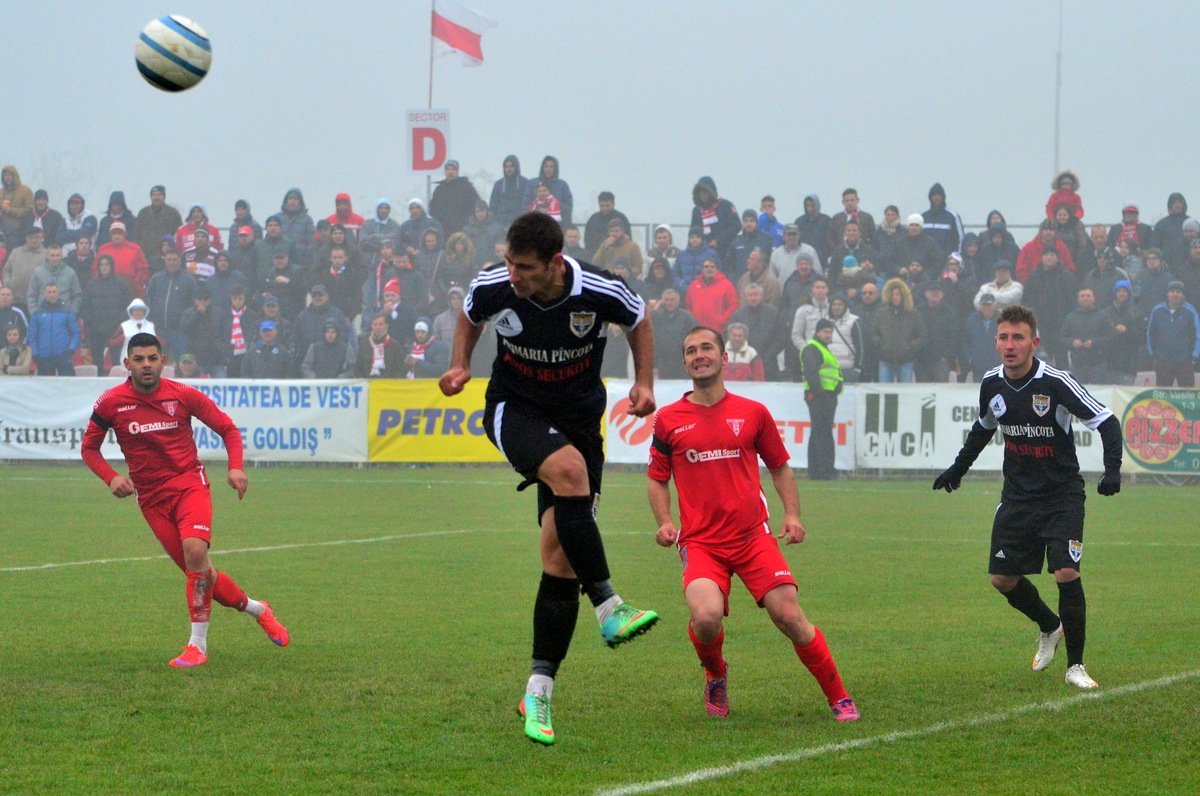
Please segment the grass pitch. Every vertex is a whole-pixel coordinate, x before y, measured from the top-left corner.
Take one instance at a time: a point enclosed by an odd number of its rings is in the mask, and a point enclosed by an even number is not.
[[[689,643],[676,553],[656,546],[641,473],[608,473],[601,520],[616,585],[625,598],[664,617],[655,631],[616,651],[603,646],[585,599],[573,648],[558,678],[554,704],[558,746],[542,749],[524,740],[515,711],[527,675],[532,604],[539,573],[531,493],[515,494],[516,476],[502,468],[323,469],[274,467],[250,470],[251,491],[240,505],[215,467],[214,564],[274,607],[293,635],[288,649],[273,647],[250,618],[215,606],[208,666],[181,672],[165,666],[188,637],[182,578],[160,551],[132,501],[115,501],[85,468],[0,465],[0,492],[6,496],[0,540],[0,791],[22,793],[636,793],[663,787],[695,793],[1190,793],[1200,781],[1200,672],[1193,582],[1200,560],[1192,489],[1130,484],[1114,499],[1089,496],[1084,576],[1089,602],[1088,666],[1102,689],[1087,697],[1063,684],[1064,649],[1045,673],[1028,670],[1037,631],[987,586],[987,535],[1000,484],[971,477],[955,495],[931,492],[926,481],[800,483],[808,541],[785,550],[801,585],[801,605],[824,630],[864,720],[838,726],[787,642],[737,584],[726,629],[732,713],[726,721],[709,719],[701,705],[702,674]],[[1045,574],[1034,581],[1055,608],[1057,591]]]

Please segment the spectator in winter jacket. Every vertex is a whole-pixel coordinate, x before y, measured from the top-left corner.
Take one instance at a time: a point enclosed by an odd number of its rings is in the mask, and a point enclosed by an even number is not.
[[[26,335],[28,326],[28,315],[23,311],[14,305],[14,295],[12,289],[6,285],[0,285],[0,329],[10,326],[17,326],[21,331],[23,339]]]
[[[875,233],[875,222],[871,214],[859,208],[860,200],[856,188],[847,188],[843,191],[842,198],[843,210],[832,217],[827,236],[827,249],[832,252],[844,243],[844,231],[847,223],[853,222],[859,227],[861,243],[870,247]]]
[[[400,224],[391,217],[392,204],[389,198],[379,198],[375,205],[375,217],[364,222],[360,237],[360,243],[364,252],[371,253],[378,252],[382,243],[385,239],[390,240],[398,247],[400,238]]]
[[[112,224],[118,222],[124,225],[127,239],[133,232],[135,224],[135,217],[126,204],[125,196],[123,191],[113,191],[110,195],[106,214],[99,219],[96,244],[100,247],[112,240],[110,236]]]
[[[682,307],[679,291],[673,288],[669,288],[663,291],[662,297],[652,313],[654,332],[654,360],[656,377],[662,379],[684,379],[687,375],[683,365],[681,353],[683,341],[689,331],[697,325],[695,317]]]
[[[290,350],[278,340],[278,327],[274,320],[265,319],[260,321],[258,338],[250,348],[243,366],[241,376],[245,378],[258,379],[284,379],[294,376],[294,356]]]
[[[1012,265],[1005,261],[998,261],[994,267],[994,280],[981,285],[975,297],[974,304],[978,310],[981,295],[990,294],[994,297],[997,308],[997,312],[1007,306],[1021,303],[1023,292],[1022,284],[1012,279]]]
[[[504,240],[506,228],[493,217],[486,202],[480,200],[476,202],[472,220],[462,229],[473,245],[473,254],[472,269],[477,273],[483,266],[492,262],[491,258],[495,243]],[[564,245],[564,254],[575,256],[569,251]],[[578,229],[575,236],[578,238]]]
[[[998,221],[988,228],[982,236],[976,276],[986,282],[986,277],[990,277],[996,262],[1002,260],[1010,263],[1015,263],[1021,253],[1019,248],[1008,231],[1003,221]],[[998,210],[992,213],[998,216]]]
[[[730,323],[727,328],[728,338],[725,347],[727,359],[724,370],[724,376],[727,381],[765,381],[762,359],[757,350],[749,342],[747,325],[739,323]]]
[[[427,214],[424,201],[415,197],[409,200],[408,207],[409,219],[400,224],[398,252],[407,252],[409,257],[416,257],[420,252],[425,232],[430,229],[436,230],[441,238],[442,228],[438,221]]]
[[[826,277],[814,277],[811,287],[811,297],[809,302],[801,304],[795,312],[791,326],[791,341],[796,350],[802,350],[807,343],[815,334],[817,324],[820,320],[829,318],[830,308],[829,302],[830,290]]]
[[[459,164],[457,160],[449,159],[444,164],[444,178],[434,190],[430,200],[429,212],[432,217],[438,220],[446,237],[461,230],[473,216],[475,204],[480,198],[474,186],[468,178],[459,175]]]
[[[494,183],[488,206],[491,214],[498,223],[506,229],[516,217],[524,213],[527,206],[525,199],[529,180],[521,175],[519,159],[514,155],[508,155],[504,160],[502,166],[503,176]],[[492,249],[488,246],[487,251]]]
[[[94,363],[104,369],[106,349],[109,353],[108,367],[121,364],[121,349],[118,331],[120,324],[128,318],[127,308],[134,296],[127,283],[115,275],[113,259],[106,255],[96,259],[97,276],[89,280],[84,292],[82,308],[87,344]]]
[[[628,262],[632,273],[636,276],[641,276],[644,259],[639,245],[629,237],[624,224],[620,218],[614,216],[608,223],[608,234],[597,250],[592,261],[599,268],[611,270],[615,262],[619,259],[623,259]]]
[[[1166,300],[1167,287],[1169,283],[1175,279],[1168,269],[1162,257],[1157,250],[1152,248],[1147,254],[1143,269],[1132,281],[1133,286],[1134,298],[1141,312],[1146,315],[1156,306]]]
[[[57,235],[64,222],[63,216],[57,211],[49,207],[49,199],[47,191],[40,189],[34,193],[34,201],[33,208],[27,211],[23,217],[21,223],[21,228],[40,227],[44,233],[43,240],[46,245],[57,242]]]
[[[685,296],[688,288],[699,276],[703,262],[710,259],[717,261],[719,257],[718,253],[705,243],[703,227],[693,225],[688,234],[687,247],[677,255],[673,269],[680,295]]]
[[[198,286],[193,298],[193,305],[182,313],[181,328],[186,341],[185,350],[191,355],[201,371],[206,375],[216,375],[222,365],[222,345],[218,337],[219,321],[214,306],[214,298],[208,284]]]
[[[784,227],[783,236],[783,245],[774,249],[771,253],[769,259],[770,267],[782,286],[795,270],[797,259],[802,255],[806,257],[811,266],[815,269],[819,264],[819,257],[816,250],[809,244],[800,242],[800,230],[795,224],[789,224]]]
[[[0,347],[0,376],[12,376],[29,375],[32,370],[32,351],[24,339],[24,328],[14,325],[3,327],[3,347]]]
[[[730,317],[730,324],[737,322],[747,326],[749,342],[758,352],[762,360],[765,378],[769,381],[781,381],[783,373],[780,369],[779,356],[784,349],[787,332],[784,328],[778,308],[764,303],[764,291],[762,285],[752,282],[745,287],[744,299],[739,307]]]
[[[406,353],[405,361],[407,378],[440,378],[449,367],[450,357],[450,348],[442,341],[430,336],[428,321],[423,318],[414,324],[413,337]]]
[[[925,230],[943,252],[939,262],[951,253],[959,251],[963,234],[963,224],[958,214],[947,209],[945,191],[940,183],[935,183],[928,192],[930,207],[922,213]]]
[[[304,351],[304,355],[298,354],[298,364],[306,356],[310,347],[320,341],[326,324],[332,322],[338,326],[339,336],[342,340],[349,340],[351,336],[350,320],[332,303],[324,285],[316,284],[309,291],[310,300],[308,306],[297,315],[293,330],[293,344],[296,352]]]
[[[562,215],[560,222],[564,228],[573,223],[573,196],[569,185],[561,178],[558,158],[548,155],[544,157],[537,177],[528,181],[523,196],[526,210],[531,206],[536,197],[536,188],[538,184],[544,184],[556,201]]]
[[[271,294],[277,299],[281,307],[281,314],[288,319],[295,318],[304,307],[306,291],[301,277],[295,266],[290,262],[289,249],[285,246],[279,246],[272,256],[272,270],[266,279],[258,286],[265,300],[266,294]]]
[[[238,199],[234,206],[234,218],[230,225],[228,238],[231,247],[239,231],[243,226],[248,227],[252,230],[252,240],[257,241],[263,237],[263,228],[253,217],[250,206],[246,200]]]
[[[34,273],[46,260],[47,251],[43,244],[43,233],[40,228],[32,227],[23,233],[24,245],[11,250],[3,266],[1,283],[12,288],[17,305],[31,312],[40,302],[40,293],[30,298],[28,292]]]
[[[141,247],[126,238],[126,227],[121,221],[113,221],[109,228],[110,240],[99,248],[97,256],[109,255],[114,262],[116,275],[128,283],[134,295],[140,297],[144,296],[149,277],[149,266]]]
[[[945,261],[950,252],[946,252],[937,244],[932,236],[927,230],[923,215],[913,213],[909,215],[906,221],[906,235],[894,243],[891,252],[891,261],[886,268],[886,272],[894,275],[907,277],[909,268],[912,262],[916,261],[921,263],[925,272],[934,273]]]
[[[1188,220],[1186,198],[1180,193],[1176,192],[1169,195],[1167,203],[1168,215],[1158,221],[1153,230],[1153,245],[1158,247],[1165,253],[1178,252],[1183,241],[1183,223]]]
[[[402,378],[405,353],[400,342],[392,338],[389,333],[388,317],[381,313],[375,315],[370,322],[370,331],[360,338],[356,363],[357,375],[362,378]]]
[[[1080,279],[1080,286],[1092,287],[1095,296],[1111,296],[1114,285],[1118,281],[1132,282],[1129,272],[1118,266],[1122,259],[1118,253],[1111,248],[1107,247],[1099,253],[1096,267]]]
[[[280,220],[282,237],[291,247],[290,255],[298,267],[304,268],[310,264],[314,245],[315,224],[306,207],[302,193],[299,188],[293,187],[286,192],[278,216]]]
[[[164,343],[167,356],[174,358],[187,350],[187,339],[182,327],[183,313],[192,307],[198,286],[196,280],[183,269],[182,257],[178,251],[171,249],[164,256],[165,270],[151,278],[147,288],[146,302],[149,308],[148,317],[154,324],[160,338]]]
[[[1122,238],[1132,238],[1139,249],[1146,249],[1155,245],[1152,228],[1147,224],[1141,222],[1139,208],[1137,204],[1129,202],[1122,207],[1122,221],[1109,227],[1108,245],[1115,248],[1118,240]]]
[[[912,383],[915,379],[915,361],[919,352],[926,341],[927,335],[922,317],[914,308],[913,300],[907,285],[900,278],[893,278],[886,282],[882,291],[883,305],[876,311],[870,330],[873,345],[878,352],[879,360],[879,381],[883,383]]]
[[[738,213],[730,201],[720,197],[714,180],[706,175],[699,179],[693,188],[692,193],[693,205],[690,228],[701,228],[705,244],[720,256],[724,256],[732,241],[739,231]]]
[[[166,203],[165,186],[157,185],[150,189],[150,204],[142,208],[135,219],[134,228],[136,235],[130,238],[142,248],[147,261],[157,255],[160,243],[165,236],[173,235],[184,225],[179,211]]]
[[[943,383],[949,381],[949,374],[958,370],[958,359],[963,331],[963,321],[956,308],[945,302],[945,288],[942,280],[931,280],[924,285],[925,301],[920,311],[927,333],[927,341],[918,351],[916,361],[916,380],[923,382]]]
[[[673,264],[679,252],[673,241],[673,234],[668,224],[660,224],[654,228],[653,244],[645,253],[645,261],[647,266],[657,258],[661,258],[667,261],[669,267]]]
[[[339,224],[343,227],[355,243],[360,241],[360,232],[365,222],[364,218],[353,211],[351,196],[347,193],[340,193],[335,196],[335,212],[326,218],[331,226]]]
[[[52,282],[45,286],[42,301],[36,310],[31,314],[29,328],[29,343],[39,376],[74,376],[73,357],[80,344],[80,331],[75,312],[59,299],[58,285]]]
[[[1106,311],[1096,306],[1095,293],[1090,287],[1083,286],[1077,292],[1077,307],[1065,317],[1061,329],[1062,348],[1067,354],[1070,372],[1081,382],[1104,384],[1109,383],[1108,367],[1109,345],[1114,333],[1112,321]]]
[[[746,290],[751,285],[757,285],[762,289],[765,303],[778,308],[782,299],[782,286],[767,265],[767,259],[762,250],[755,248],[748,253],[745,271],[737,282],[740,304],[744,304],[746,300]]]
[[[1106,309],[1113,326],[1113,334],[1108,347],[1108,364],[1109,376],[1113,384],[1132,385],[1144,359],[1145,333],[1145,319],[1138,310],[1132,294],[1132,286],[1122,279],[1115,284],[1111,301]]]
[[[59,297],[76,315],[81,310],[83,296],[81,286],[75,271],[64,263],[61,245],[55,242],[46,247],[46,260],[34,271],[27,293],[28,306],[34,306],[37,302],[37,297],[44,295],[44,289],[47,284],[54,283],[59,286]]]
[[[216,249],[223,249],[224,245],[218,227],[210,222],[203,207],[197,204],[192,206],[189,210],[186,222],[180,225],[174,232],[175,246],[180,252],[186,252],[196,245],[194,237],[196,232],[202,229],[206,231],[209,245]]]
[[[1053,218],[1058,207],[1063,206],[1067,207],[1072,217],[1078,220],[1084,216],[1084,210],[1081,199],[1077,192],[1080,186],[1078,176],[1073,172],[1068,170],[1059,173],[1052,182],[1051,187],[1053,191],[1046,203],[1045,210],[1047,218]]]
[[[808,244],[817,251],[817,259],[813,267],[820,269],[827,260],[829,253],[828,242],[831,220],[829,216],[821,212],[821,203],[818,195],[814,193],[806,196],[803,203],[804,212],[793,221],[799,230],[801,243]]]
[[[783,237],[784,225],[776,216],[776,198],[770,195],[765,195],[760,201],[760,206],[758,216],[758,228],[771,237],[773,247],[783,246]]]
[[[310,344],[301,364],[300,372],[303,378],[318,379],[352,378],[354,374],[355,362],[355,355],[335,320],[328,320],[323,326],[321,339]]]
[[[1185,300],[1185,286],[1180,280],[1169,283],[1166,301],[1153,308],[1148,319],[1147,334],[1147,347],[1156,375],[1156,387],[1195,387],[1195,365],[1200,357],[1200,316],[1193,305]]]
[[[967,317],[963,356],[964,369],[969,369],[971,381],[980,381],[985,373],[1001,364],[1000,357],[996,349],[995,340],[997,325],[995,318],[996,310],[995,298],[990,294],[986,294],[980,298],[978,308]],[[967,381],[967,374],[964,370],[962,381]]]
[[[754,210],[748,209],[742,213],[741,230],[731,242],[723,260],[722,271],[736,284],[746,271],[746,261],[751,251],[758,249],[761,253],[764,267],[768,264],[773,244],[770,235],[758,229],[758,217]]]
[[[1022,247],[1016,263],[1015,276],[1016,280],[1023,284],[1031,273],[1040,264],[1044,250],[1051,247],[1056,248],[1059,256],[1059,264],[1066,270],[1079,276],[1075,262],[1068,247],[1057,236],[1052,219],[1044,219],[1041,224],[1037,235]],[[998,303],[1003,303],[998,295]]]
[[[19,173],[14,165],[9,164],[0,169],[0,231],[4,232],[7,238],[20,241],[21,222],[26,212],[32,209],[34,198],[31,189],[21,183]]]
[[[68,212],[63,219],[63,223],[59,228],[56,240],[63,245],[64,254],[69,255],[76,245],[80,238],[87,237],[94,251],[98,227],[98,223],[95,216],[85,211],[85,199],[77,193],[70,196],[67,203]]]
[[[738,306],[737,290],[724,274],[720,272],[715,259],[707,259],[702,265],[700,276],[692,283],[687,292],[686,308],[696,319],[698,324],[712,328],[723,334],[729,318]]]
[[[602,191],[598,196],[598,211],[590,216],[585,226],[583,239],[585,249],[590,252],[597,252],[609,236],[609,227],[612,220],[617,219],[621,222],[626,235],[631,235],[631,227],[627,217],[620,211],[615,209],[615,195],[609,191]]]

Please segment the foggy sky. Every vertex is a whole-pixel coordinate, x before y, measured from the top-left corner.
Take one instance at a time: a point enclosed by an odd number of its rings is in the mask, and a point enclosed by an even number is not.
[[[844,187],[854,186],[877,219],[891,202],[905,214],[926,209],[928,187],[938,180],[967,225],[979,225],[995,206],[1014,224],[1039,220],[1054,171],[1054,106],[1058,16],[1056,1],[795,3],[465,1],[498,24],[483,37],[485,64],[469,69],[448,58],[435,62],[433,105],[451,110],[451,152],[486,199],[504,156],[514,152],[530,177],[545,154],[557,155],[576,199],[575,219],[582,224],[606,188],[634,222],[687,224],[691,209],[690,189],[700,175],[709,175],[740,211],[772,192],[785,222],[800,214],[803,195],[815,191],[832,215]],[[404,110],[427,107],[430,3],[349,0],[330,12],[325,4],[270,2],[127,2],[114,4],[51,1],[5,7],[4,90],[0,160],[16,164],[26,184],[51,191],[52,206],[64,211],[66,194],[80,190],[99,216],[112,189],[123,189],[134,212],[147,203],[149,186],[165,182],[171,205],[202,203],[215,224],[228,225],[236,198],[248,199],[259,222],[278,209],[287,188],[300,186],[314,219],[331,213],[334,193],[348,191],[358,211],[369,218],[376,198],[390,196],[398,212],[409,197],[425,194],[425,178],[406,169]],[[1148,223],[1164,215],[1167,195],[1179,189],[1200,209],[1197,92],[1200,61],[1196,8],[1187,4],[1066,0],[1063,49],[1061,165],[1079,173],[1086,221],[1116,222],[1123,202],[1138,202]],[[199,88],[176,95],[159,92],[140,79],[132,50],[142,25],[163,13],[180,13],[203,25],[213,42],[214,68]]]

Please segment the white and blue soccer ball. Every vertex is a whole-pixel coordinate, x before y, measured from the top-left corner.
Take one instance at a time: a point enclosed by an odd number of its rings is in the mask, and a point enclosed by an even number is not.
[[[201,27],[189,19],[175,14],[151,20],[143,29],[135,46],[135,55],[138,69],[144,79],[153,86],[164,91],[175,92],[186,90],[198,84],[209,71],[212,58],[211,45],[207,35]]]

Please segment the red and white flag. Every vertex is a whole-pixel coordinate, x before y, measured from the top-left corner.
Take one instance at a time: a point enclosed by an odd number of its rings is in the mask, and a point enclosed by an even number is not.
[[[481,43],[482,34],[496,25],[494,21],[452,0],[434,0],[432,15],[432,33],[435,56],[457,54],[464,65],[479,66],[484,60]]]

